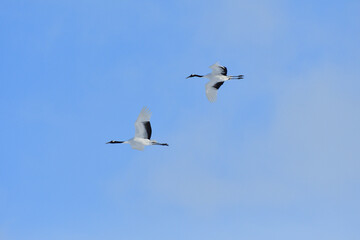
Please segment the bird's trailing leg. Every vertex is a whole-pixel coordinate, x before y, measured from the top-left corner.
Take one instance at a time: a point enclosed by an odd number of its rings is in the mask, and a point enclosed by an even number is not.
[[[228,79],[243,79],[244,77],[244,75],[239,75],[237,76],[229,76],[230,78]]]
[[[166,143],[159,143],[156,142],[152,144],[154,145],[158,145],[165,146],[170,146]]]
[[[120,143],[124,143],[124,141],[115,141],[113,140],[106,143],[107,144],[111,144]]]

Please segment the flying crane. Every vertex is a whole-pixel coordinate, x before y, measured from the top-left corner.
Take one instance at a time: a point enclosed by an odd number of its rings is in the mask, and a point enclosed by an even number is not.
[[[159,143],[155,140],[151,140],[152,130],[150,122],[151,114],[151,113],[145,106],[141,111],[135,123],[135,137],[130,139],[126,141],[117,141],[113,140],[106,143],[109,144],[116,144],[125,143],[130,144],[130,146],[134,149],[140,150],[140,151],[144,150],[144,146],[155,145],[168,146],[168,144],[166,143]]]
[[[186,78],[199,77],[209,78],[207,79],[211,80],[205,85],[206,95],[209,101],[211,102],[215,102],[217,98],[217,92],[220,87],[225,83],[223,82],[233,79],[243,79],[244,75],[231,76],[227,76],[227,68],[223,66],[221,66],[218,62],[208,67],[212,69],[212,72],[208,74],[204,75],[192,74]]]

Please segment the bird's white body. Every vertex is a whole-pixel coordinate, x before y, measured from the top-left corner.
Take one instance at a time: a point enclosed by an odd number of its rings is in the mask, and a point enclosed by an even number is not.
[[[210,74],[204,75],[204,77],[209,79],[209,80],[214,82],[225,81],[230,80],[230,77],[228,76],[226,76],[218,74],[208,73]]]
[[[140,151],[144,150],[145,145],[146,146],[153,145],[152,141],[151,140],[142,138],[135,137],[130,139],[129,140],[124,142],[125,143],[129,143],[132,148],[138,150],[142,150]]]

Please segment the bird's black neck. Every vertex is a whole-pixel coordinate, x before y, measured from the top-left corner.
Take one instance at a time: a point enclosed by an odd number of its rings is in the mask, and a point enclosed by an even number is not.
[[[197,77],[203,77],[203,75],[191,74],[191,75],[186,78]]]
[[[119,143],[123,143],[125,141],[109,141],[111,142],[107,142],[107,144],[114,144]]]

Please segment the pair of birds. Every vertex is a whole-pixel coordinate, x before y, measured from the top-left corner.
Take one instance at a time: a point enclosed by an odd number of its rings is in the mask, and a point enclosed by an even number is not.
[[[155,140],[151,140],[152,129],[150,123],[151,113],[148,109],[144,107],[141,111],[135,123],[135,137],[130,139],[126,141],[117,141],[113,140],[106,143],[109,144],[116,144],[125,143],[130,144],[133,149],[144,150],[144,147],[150,145],[155,145],[168,146],[168,143],[159,143]],[[219,65],[219,63],[216,63],[208,67],[212,69],[211,73],[204,75],[192,74],[186,78],[199,77],[204,77],[210,80],[205,86],[206,91],[206,95],[209,101],[214,102],[217,97],[217,90],[222,86],[224,82],[233,79],[243,79],[244,75],[231,76],[227,76],[227,68],[223,66]]]

